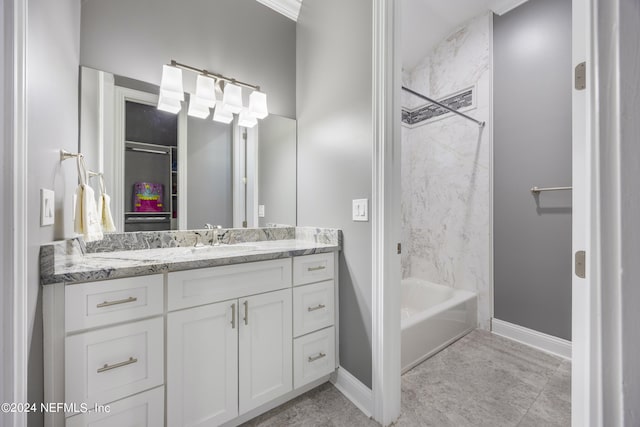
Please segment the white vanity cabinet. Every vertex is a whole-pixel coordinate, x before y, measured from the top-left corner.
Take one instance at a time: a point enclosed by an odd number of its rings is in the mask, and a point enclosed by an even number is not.
[[[285,259],[173,273],[169,273],[169,307],[184,307],[187,300],[192,304],[205,302],[210,304],[169,312],[167,320],[167,426],[217,426],[264,404],[291,391],[293,387],[292,372],[292,320],[291,259]],[[226,301],[210,303],[219,299]]]
[[[294,388],[299,388],[333,372],[337,368],[336,355],[335,313],[337,312],[337,293],[335,289],[335,253],[322,253],[318,254],[293,258],[294,334]]]
[[[285,289],[255,296],[183,310],[169,314],[167,324],[167,426],[217,426],[287,393],[292,390],[291,290]]]
[[[157,397],[164,395],[164,275],[158,274],[145,276],[69,285],[59,284],[45,286],[43,310],[45,337],[44,347],[45,389],[45,403],[67,403],[60,410],[45,413],[45,426],[88,426],[157,425],[158,415],[164,412],[164,399]]]
[[[46,285],[44,293],[45,353],[45,402],[71,402],[108,405],[112,412],[60,413],[45,414],[45,426],[166,426],[170,427],[237,425],[324,382],[337,366],[336,346],[337,278],[334,267],[337,253],[321,254],[254,262],[79,284]]]

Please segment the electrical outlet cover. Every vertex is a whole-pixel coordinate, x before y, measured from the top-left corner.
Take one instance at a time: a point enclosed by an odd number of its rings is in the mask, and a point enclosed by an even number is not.
[[[353,221],[361,221],[365,222],[368,221],[368,199],[354,199],[352,202],[352,215]]]
[[[54,191],[46,189],[41,189],[41,199],[40,210],[41,226],[46,226],[53,225],[55,220],[55,196]]]

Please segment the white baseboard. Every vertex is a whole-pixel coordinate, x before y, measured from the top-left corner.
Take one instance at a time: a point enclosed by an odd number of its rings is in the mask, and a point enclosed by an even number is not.
[[[491,331],[496,334],[519,342],[543,351],[566,359],[571,360],[572,342],[517,325],[504,321],[498,319],[492,318],[491,325]]]
[[[372,390],[367,387],[363,384],[355,377],[341,366],[337,370],[335,378],[331,380],[335,387],[368,417],[372,417],[373,399]]]

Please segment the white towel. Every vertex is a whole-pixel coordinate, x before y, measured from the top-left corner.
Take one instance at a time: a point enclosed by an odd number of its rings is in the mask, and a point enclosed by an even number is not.
[[[104,184],[104,179],[102,175],[100,175],[101,194],[98,200],[98,214],[100,218],[100,222],[103,232],[115,232],[116,228],[114,223],[110,209],[110,196],[106,192]]]
[[[89,242],[99,240],[103,238],[103,236],[95,200],[94,191],[87,183],[87,174],[83,156],[79,155],[77,160],[78,162],[78,171],[80,183],[76,191],[76,201],[74,227],[75,232],[83,235],[85,242]]]

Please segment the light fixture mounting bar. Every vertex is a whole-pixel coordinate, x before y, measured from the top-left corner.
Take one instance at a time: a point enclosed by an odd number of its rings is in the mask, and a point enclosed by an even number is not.
[[[200,69],[189,65],[180,63],[172,59],[170,65],[176,67],[195,72],[201,74],[214,77],[221,80],[237,85],[260,91],[260,86],[254,85],[221,75],[204,69]]]

